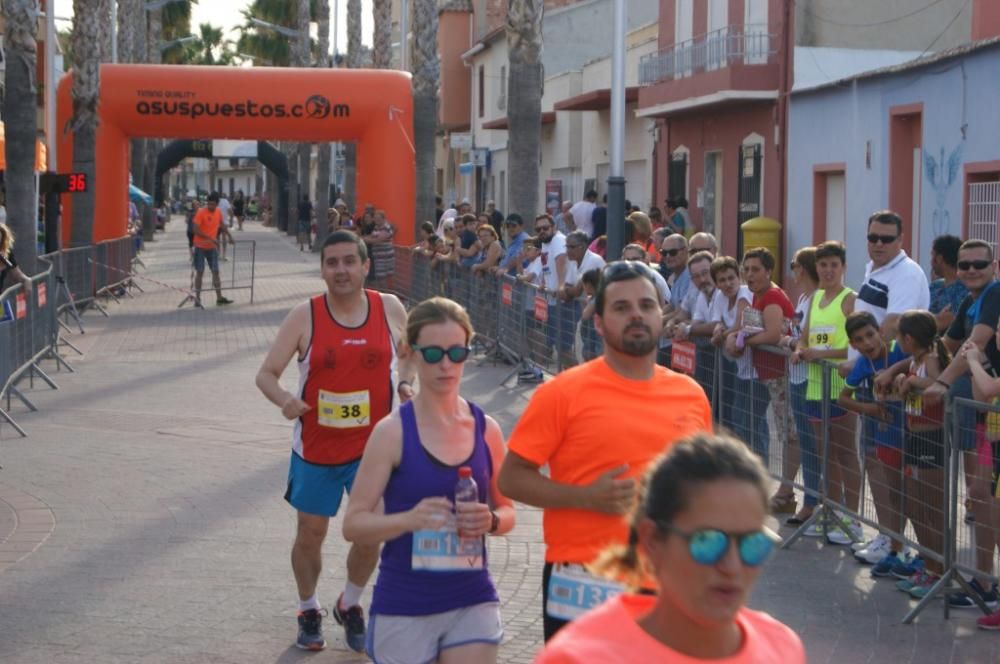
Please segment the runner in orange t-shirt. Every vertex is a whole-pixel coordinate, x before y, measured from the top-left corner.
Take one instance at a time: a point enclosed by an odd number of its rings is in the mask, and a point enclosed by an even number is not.
[[[226,235],[232,243],[232,237],[222,221],[222,214],[218,207],[219,195],[213,191],[208,197],[206,206],[198,210],[193,219],[192,226],[194,235],[193,240],[194,248],[193,259],[195,271],[195,306],[201,308],[201,294],[204,268],[206,261],[212,274],[212,282],[217,294],[217,306],[231,304],[232,301],[224,297],[221,290],[221,278],[219,270],[218,237]]]
[[[638,505],[632,516],[628,545],[610,547],[593,567],[594,572],[635,581],[642,570],[651,566],[659,589],[658,595],[620,594],[579,618],[559,633],[538,656],[534,664],[630,664],[634,662],[656,662],[666,664],[691,664],[708,661],[726,664],[804,664],[806,658],[800,639],[791,629],[765,614],[744,607],[761,567],[772,553],[778,537],[764,526],[768,511],[769,479],[761,462],[740,440],[711,434],[697,434],[675,445],[649,472]]]
[[[621,517],[631,509],[636,494],[636,478],[641,477],[648,464],[677,440],[691,433],[712,429],[710,406],[702,389],[691,379],[655,364],[656,345],[662,330],[661,305],[651,268],[639,262],[621,261],[606,267],[595,300],[595,327],[605,340],[605,356],[566,371],[537,389],[511,436],[508,453],[498,478],[502,492],[515,500],[544,509],[543,528],[546,551],[543,584],[545,638],[549,639],[571,619],[602,601],[615,587],[590,575],[584,568],[610,543],[626,543],[629,530]],[[548,476],[539,470],[548,464]]]

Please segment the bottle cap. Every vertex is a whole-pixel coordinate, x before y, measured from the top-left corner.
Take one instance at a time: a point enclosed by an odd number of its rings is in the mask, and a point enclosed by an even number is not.
[[[458,471],[459,477],[463,479],[472,477],[472,471],[471,467],[467,466],[461,466]]]

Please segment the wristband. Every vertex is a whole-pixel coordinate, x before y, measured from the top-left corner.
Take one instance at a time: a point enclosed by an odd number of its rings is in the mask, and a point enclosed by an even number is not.
[[[950,389],[951,385],[950,385],[939,378],[934,380],[934,383],[939,384],[946,388],[946,389]]]
[[[500,525],[500,519],[496,512],[490,510],[491,518],[491,523],[489,531],[488,530],[489,534],[494,534],[498,529]]]

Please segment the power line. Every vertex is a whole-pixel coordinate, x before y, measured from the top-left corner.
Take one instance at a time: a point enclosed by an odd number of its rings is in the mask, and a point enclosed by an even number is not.
[[[923,51],[918,58],[922,57],[928,53],[947,31],[948,31],[958,18],[970,4],[971,0],[967,0],[963,6],[948,23],[940,33],[935,38]]]
[[[946,0],[934,0],[927,5],[900,16],[875,22],[855,23],[849,23],[833,20],[818,14],[810,8],[801,4],[801,0],[792,0],[803,12],[808,14],[817,20],[834,25],[842,27],[849,27],[860,28],[880,26],[889,24],[907,19],[945,1]]]

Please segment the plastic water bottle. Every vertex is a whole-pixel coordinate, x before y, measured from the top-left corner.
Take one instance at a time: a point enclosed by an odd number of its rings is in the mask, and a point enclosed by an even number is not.
[[[478,486],[472,476],[472,469],[468,466],[461,466],[458,471],[459,479],[455,488],[455,496],[456,516],[458,512],[458,505],[461,503],[479,503],[479,497]],[[460,529],[458,530],[459,542],[459,550],[463,552],[475,550],[478,546],[479,540],[477,537],[466,537]]]

